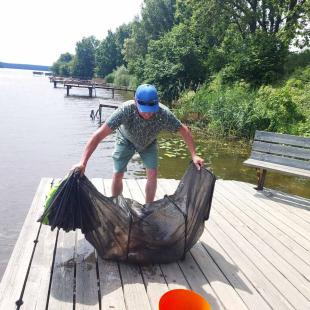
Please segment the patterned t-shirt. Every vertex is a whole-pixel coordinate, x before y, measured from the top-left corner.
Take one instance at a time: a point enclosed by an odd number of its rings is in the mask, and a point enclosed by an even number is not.
[[[121,141],[125,139],[129,140],[135,146],[138,151],[144,149],[157,139],[156,138],[160,131],[173,131],[175,132],[179,130],[181,126],[181,122],[177,119],[167,107],[160,103],[158,112],[156,112],[152,118],[147,120],[143,119],[139,114],[136,106],[134,100],[131,100],[126,102],[113,113],[106,121],[107,126],[113,130],[117,130],[117,140]]]

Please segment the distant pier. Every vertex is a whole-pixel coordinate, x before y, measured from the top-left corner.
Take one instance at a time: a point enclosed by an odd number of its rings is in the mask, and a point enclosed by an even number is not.
[[[100,83],[96,81],[92,80],[85,80],[68,78],[58,77],[50,77],[50,82],[54,84],[54,88],[57,88],[57,84],[62,84],[66,89],[66,93],[68,97],[70,94],[70,89],[75,87],[80,88],[87,88],[89,92],[89,97],[93,97],[93,92],[96,88],[101,89],[111,90],[112,94],[112,98],[114,98],[115,92],[115,90],[124,91],[129,91],[135,93],[135,90],[127,87],[121,86],[115,86],[112,84],[104,83]]]

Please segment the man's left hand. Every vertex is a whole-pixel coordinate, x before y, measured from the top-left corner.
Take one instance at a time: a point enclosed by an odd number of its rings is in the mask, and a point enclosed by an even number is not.
[[[192,157],[193,162],[197,168],[199,171],[200,169],[204,164],[204,159],[203,159],[197,155],[196,155]]]

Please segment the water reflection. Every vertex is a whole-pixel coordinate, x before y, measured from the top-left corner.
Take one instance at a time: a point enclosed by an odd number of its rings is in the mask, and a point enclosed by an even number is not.
[[[233,141],[215,138],[207,135],[201,131],[193,131],[193,135],[196,142],[198,154],[204,158],[206,164],[215,174],[219,178],[229,180],[237,180],[256,184],[256,173],[254,168],[243,165],[243,161],[249,157],[251,149],[251,143],[243,141]],[[190,159],[190,156],[183,142],[179,136],[174,134],[164,134],[158,139],[160,148],[160,159],[159,176],[163,178],[173,178],[177,179],[181,178]],[[269,172],[268,171],[266,179],[265,186],[274,189],[308,198],[310,198],[310,183],[309,179]]]

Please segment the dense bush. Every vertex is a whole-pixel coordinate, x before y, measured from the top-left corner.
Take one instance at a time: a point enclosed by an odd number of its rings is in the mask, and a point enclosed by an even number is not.
[[[310,66],[303,70],[299,70],[289,79],[279,86],[262,86],[258,89],[253,89],[244,83],[238,83],[228,86],[222,83],[220,74],[215,78],[212,83],[204,85],[195,92],[191,91],[184,92],[175,106],[175,113],[184,121],[205,124],[210,131],[218,134],[251,137],[254,133],[256,129],[310,136]]]
[[[185,93],[180,100],[178,105],[175,111],[178,116],[185,121],[187,120],[189,115],[193,115],[197,117],[192,119],[192,121],[207,124],[209,131],[222,135],[245,136],[250,136],[254,129],[251,121],[252,117],[253,107],[255,100],[255,93],[249,89],[247,85],[237,84],[231,87],[223,86],[205,85],[198,90],[196,94],[190,93]]]
[[[125,66],[121,66],[105,77],[107,83],[113,83],[114,85],[121,86],[125,86],[131,88],[136,88],[138,83],[136,78],[133,76],[129,74],[128,70]]]

